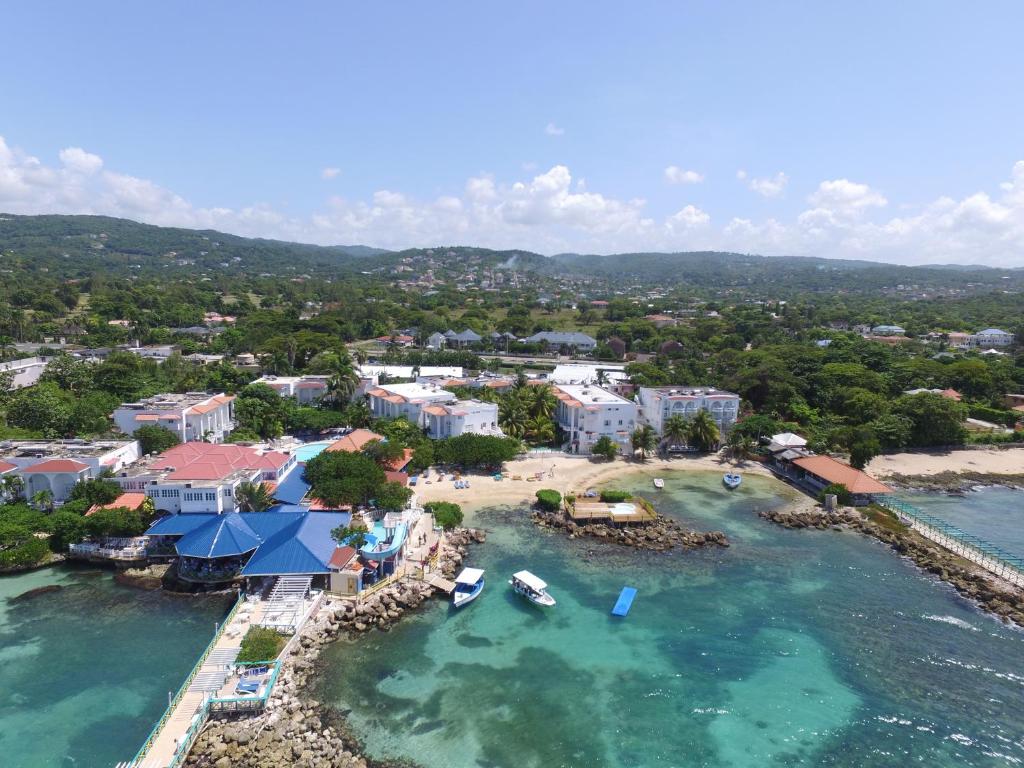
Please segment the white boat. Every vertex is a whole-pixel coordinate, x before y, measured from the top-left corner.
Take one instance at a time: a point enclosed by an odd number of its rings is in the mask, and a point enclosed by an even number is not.
[[[536,605],[550,607],[555,605],[556,601],[547,591],[547,583],[528,571],[523,570],[514,574],[509,582],[514,591],[524,596]]]
[[[464,568],[455,579],[455,588],[452,594],[452,603],[455,608],[459,608],[475,600],[481,593],[485,585],[484,570],[473,568]]]
[[[664,489],[664,479],[660,478],[654,478],[653,484],[656,489]]]
[[[723,482],[728,488],[733,489],[737,488],[741,483],[742,479],[741,475],[734,473],[726,473],[723,478]]]

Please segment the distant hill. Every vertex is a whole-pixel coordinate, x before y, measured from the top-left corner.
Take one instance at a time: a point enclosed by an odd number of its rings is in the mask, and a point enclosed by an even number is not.
[[[511,271],[540,286],[568,281],[589,284],[592,291],[614,292],[631,285],[666,287],[688,286],[707,292],[771,293],[778,297],[797,291],[832,292],[897,292],[903,295],[959,294],[965,291],[1024,290],[1024,270],[953,266],[904,266],[861,261],[805,257],[771,257],[727,252],[633,253],[606,255],[564,253],[549,257],[523,250],[500,250],[462,246],[423,248],[392,251],[360,245],[327,247],[263,239],[246,238],[215,231],[153,226],[122,219],[98,216],[21,216],[0,213],[0,268],[13,266],[67,278],[83,278],[99,270],[114,275],[167,273],[186,269],[191,275],[229,274],[298,276],[304,274],[324,276],[366,273],[379,279],[430,271],[440,278],[457,282],[469,270]]]

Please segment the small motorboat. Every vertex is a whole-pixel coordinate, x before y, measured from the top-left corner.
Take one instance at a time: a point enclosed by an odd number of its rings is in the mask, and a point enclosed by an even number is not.
[[[556,601],[547,591],[547,583],[528,571],[523,570],[514,574],[509,582],[515,592],[519,593],[538,606],[549,607],[556,605]]]
[[[485,585],[484,570],[473,568],[464,568],[455,578],[455,588],[452,594],[452,603],[455,608],[459,608],[475,600],[481,593]]]
[[[741,483],[742,479],[741,475],[734,473],[726,473],[723,478],[723,482],[726,487],[730,489],[736,489]]]
[[[654,478],[653,484],[656,489],[663,489],[665,484],[663,478]]]

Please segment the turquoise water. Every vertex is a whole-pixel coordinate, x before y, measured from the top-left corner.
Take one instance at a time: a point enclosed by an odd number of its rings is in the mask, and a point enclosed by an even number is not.
[[[471,563],[487,569],[487,588],[476,602],[457,613],[439,602],[388,634],[372,633],[353,644],[338,643],[325,654],[319,696],[346,711],[374,756],[414,759],[428,768],[455,766],[554,768],[561,766],[893,766],[917,763],[931,767],[1017,765],[1024,757],[1024,633],[1000,625],[878,543],[853,533],[784,530],[756,518],[756,510],[777,504],[788,491],[771,480],[748,476],[738,492],[723,491],[719,474],[666,475],[667,490],[659,493],[638,479],[637,487],[663,511],[702,528],[726,530],[733,547],[656,556],[542,532],[529,523],[523,510],[486,510],[469,522],[489,529],[488,543],[474,551]],[[511,593],[505,583],[509,574],[525,566],[549,582],[559,605],[544,612]],[[614,619],[608,614],[624,584],[640,590],[627,619]]]
[[[231,599],[224,597],[180,597],[117,585],[109,571],[88,568],[56,567],[15,576],[0,577],[0,764],[6,768],[111,768],[119,761],[132,758],[166,705],[168,691],[177,689],[214,633],[214,623],[225,615]],[[58,591],[11,600],[31,589],[59,585]]]
[[[898,494],[902,498],[968,533],[983,539],[1014,555],[1024,557],[1024,492],[1003,488],[993,487],[970,492],[958,497],[938,493]]]
[[[325,450],[328,446],[332,444],[332,441],[322,441],[318,442],[312,442],[304,444],[294,450],[294,454],[299,462],[303,463],[317,456]]]

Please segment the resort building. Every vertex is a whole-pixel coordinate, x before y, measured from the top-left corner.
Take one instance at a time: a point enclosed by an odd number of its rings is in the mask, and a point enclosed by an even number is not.
[[[117,471],[139,459],[140,451],[138,442],[133,440],[107,440],[99,441],[77,440],[17,440],[0,442],[0,474],[22,477],[24,495],[28,498],[43,490],[51,493],[56,503],[64,503],[76,482],[96,478],[106,470]]]
[[[504,435],[498,426],[498,404],[476,400],[460,400],[452,404],[429,405],[424,407],[425,425],[428,436],[433,439],[441,439],[469,433],[499,436]]]
[[[581,352],[591,352],[597,347],[597,340],[585,334],[578,332],[542,331],[522,340],[526,344],[543,344],[550,350],[557,351],[564,348]]]
[[[192,392],[183,394],[172,393],[156,395],[137,402],[123,404],[113,412],[114,425],[124,434],[133,434],[139,428],[146,425],[156,425],[171,430],[182,442],[201,441],[221,443],[233,429],[233,408],[234,396],[222,394],[212,395]]]
[[[917,389],[905,390],[902,394],[911,395],[916,395],[925,393],[941,395],[943,397],[957,401],[961,401],[962,395],[954,389],[922,388],[915,388]]]
[[[237,511],[236,494],[238,486],[243,483],[266,482],[274,489],[299,465],[296,456],[275,451],[263,451],[240,445],[188,442],[176,446],[148,461],[117,473],[115,478],[123,490],[143,493],[152,498],[158,511],[165,513],[205,513],[218,514]]]
[[[305,511],[258,514],[177,514],[164,517],[154,523],[147,532],[153,550],[172,552],[178,556],[178,576],[185,580],[205,583],[229,581],[240,577],[258,579],[283,576],[303,576],[311,578],[315,587],[325,588],[331,571],[330,562],[338,546],[331,535],[332,529],[349,524],[350,515],[346,513]]]
[[[708,387],[641,387],[638,394],[639,416],[641,422],[651,426],[660,435],[663,431],[664,422],[672,415],[679,415],[691,420],[699,411],[706,411],[711,415],[723,436],[730,430],[738,415],[740,398],[737,394]]]
[[[775,434],[771,436],[768,448],[769,452],[774,454],[789,450],[800,450],[806,448],[807,440],[801,436],[790,432]]]
[[[618,445],[621,453],[628,453],[630,449],[630,436],[637,423],[637,405],[607,390],[591,385],[562,385],[554,387],[559,401],[555,416],[555,420],[566,436],[568,450],[573,453],[589,454],[594,444],[603,436],[608,436]]]
[[[843,484],[852,495],[854,505],[864,505],[871,502],[873,495],[892,493],[891,489],[865,473],[828,456],[799,456],[785,462],[785,474],[815,494],[832,484]]]
[[[281,397],[292,397],[300,404],[312,404],[323,398],[327,393],[331,376],[318,375],[294,376],[280,376],[266,375],[253,382],[267,385],[276,391]]]
[[[968,336],[967,345],[972,348],[979,349],[991,349],[1011,346],[1014,341],[1014,335],[1000,329],[994,328],[989,328]]]
[[[368,392],[370,409],[375,418],[392,418],[405,417],[411,422],[421,427],[425,426],[424,406],[453,404],[457,399],[455,395],[434,385],[427,385],[415,383],[381,384]]]
[[[52,358],[36,356],[17,360],[12,360],[0,363],[0,373],[12,373],[11,389],[19,389],[36,384],[39,380],[47,365]]]
[[[872,335],[881,336],[902,336],[906,333],[905,329],[897,325],[884,324],[872,327],[870,331]]]

